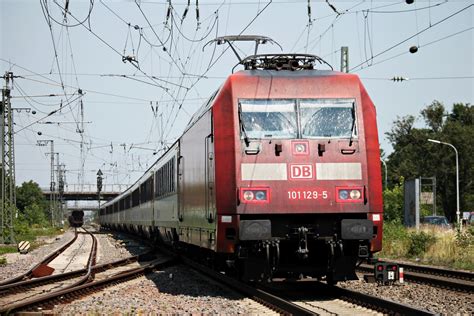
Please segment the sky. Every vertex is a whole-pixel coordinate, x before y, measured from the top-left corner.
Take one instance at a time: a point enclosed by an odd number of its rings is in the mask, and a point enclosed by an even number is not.
[[[79,184],[90,184],[95,191],[96,173],[100,168],[104,174],[104,190],[121,189],[135,181],[183,131],[191,116],[210,95],[223,83],[238,61],[230,49],[207,42],[221,35],[252,34],[267,36],[279,43],[284,51],[314,54],[324,58],[336,70],[340,70],[340,47],[349,46],[349,70],[359,75],[376,107],[380,143],[385,152],[390,153],[392,149],[385,136],[397,118],[407,115],[418,116],[421,110],[435,100],[441,101],[449,111],[453,103],[473,103],[474,79],[473,28],[474,6],[471,1],[414,1],[413,5],[402,1],[309,1],[310,15],[307,1],[260,0],[193,0],[186,11],[188,1],[149,0],[1,0],[0,5],[0,73],[13,72],[14,77],[11,103],[14,110],[16,184],[31,180],[49,188],[51,139],[60,164],[64,164],[69,191]],[[253,44],[239,43],[237,49],[241,56],[253,54]],[[277,44],[260,45],[259,53],[279,53]],[[414,55],[408,51],[413,45],[419,48]],[[392,77],[401,77],[409,80],[392,82]],[[47,146],[38,146],[38,141],[45,141]]]

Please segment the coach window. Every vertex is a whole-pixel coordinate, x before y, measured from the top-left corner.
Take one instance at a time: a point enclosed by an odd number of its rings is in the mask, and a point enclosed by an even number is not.
[[[351,100],[323,99],[325,100],[300,100],[299,105],[300,114],[301,134],[303,138],[348,138],[356,136],[356,127],[355,106],[353,101]]]
[[[247,137],[251,139],[274,138],[297,138],[297,129],[295,105],[295,100],[240,100],[240,114],[242,137]]]

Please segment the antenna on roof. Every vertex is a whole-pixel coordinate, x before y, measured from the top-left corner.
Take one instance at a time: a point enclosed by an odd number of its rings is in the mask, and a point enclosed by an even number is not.
[[[210,41],[204,45],[203,50],[209,44],[213,42],[217,42],[217,45],[221,45],[227,43],[234,53],[238,59],[241,64],[243,60],[238,53],[234,47],[232,42],[241,41],[255,41],[255,46],[254,55],[257,55],[258,48],[260,44],[266,44],[268,43],[275,44],[283,50],[280,44],[268,37],[255,35],[231,35],[227,36],[218,37]]]

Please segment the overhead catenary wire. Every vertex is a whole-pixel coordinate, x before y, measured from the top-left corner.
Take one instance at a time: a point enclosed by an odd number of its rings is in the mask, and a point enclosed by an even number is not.
[[[431,24],[427,27],[419,31],[405,39],[393,45],[374,55],[371,59],[373,59],[390,51],[397,47],[422,33],[423,33],[436,26],[452,18],[457,15],[474,6],[474,4],[471,4],[449,15],[444,18],[433,24]],[[368,60],[367,58],[366,60],[358,64],[350,69],[349,71],[353,71],[359,68],[365,68],[360,66],[364,65]]]
[[[466,32],[470,31],[474,29],[474,27],[470,27],[451,34],[435,40],[429,42],[424,44],[420,44],[417,48],[423,48],[450,38]],[[399,57],[410,53],[409,51],[404,51],[402,52],[382,60],[372,63],[370,67],[381,64]],[[367,67],[363,68],[366,69]]]
[[[178,110],[178,112],[171,113],[171,104],[177,101],[178,99],[179,103],[176,103],[176,108],[179,108],[180,104],[184,104],[180,107],[189,112],[191,108],[194,108],[194,104],[185,103],[193,99],[198,100],[202,100],[206,98],[193,98],[200,93],[199,92],[196,85],[191,87],[192,84],[197,78],[187,75],[180,76],[179,72],[173,63],[169,61],[166,54],[157,49],[151,50],[153,49],[148,50],[150,47],[143,41],[144,46],[142,48],[140,59],[141,63],[146,57],[149,65],[152,56],[153,58],[153,63],[148,69],[146,64],[140,65],[149,75],[149,76],[161,79],[169,80],[172,84],[162,84],[169,89],[170,93],[173,94],[174,98],[170,98],[164,93],[160,93],[155,96],[153,96],[150,98],[160,100],[160,111],[158,115],[162,114],[162,117],[166,119],[169,114],[170,118],[171,118],[169,128],[164,132],[168,135],[176,132],[176,130],[172,130],[175,126],[180,124],[172,124],[174,115],[178,115],[178,119],[177,123],[179,123],[179,119],[186,116],[183,111]],[[187,66],[185,68],[186,73],[193,72],[197,73],[196,76],[200,76],[200,80],[214,78],[210,76],[206,76],[206,74],[211,72],[205,73],[206,67],[212,67],[211,64],[216,61],[216,58],[220,52],[218,49],[215,57],[214,55],[210,60],[209,64],[207,64],[208,59],[210,55],[210,52],[205,58],[201,58],[202,55],[193,55],[193,50],[197,45],[193,47],[186,42],[187,40],[185,36],[189,39],[197,39],[197,40],[207,32],[206,26],[207,26],[203,19],[201,22],[202,23],[200,32],[196,33],[190,32],[188,27],[195,27],[192,23],[194,20],[194,14],[189,14],[184,22],[186,27],[179,28],[179,19],[181,16],[183,7],[178,8],[177,6],[180,5],[177,1],[173,1],[173,5],[172,10],[174,10],[174,20],[169,22],[169,29],[173,28],[173,32],[168,32],[165,29],[161,30],[159,26],[156,26],[156,19],[157,14],[153,14],[149,13],[148,8],[143,4],[148,3],[145,1],[140,1],[144,10],[149,18],[151,18],[152,26],[154,26],[160,36],[164,41],[168,35],[172,43],[172,47],[169,42],[166,46],[174,57],[179,55],[174,53],[176,49],[181,57],[180,59],[176,58],[177,64],[184,68],[183,64]],[[143,83],[149,81],[147,76],[142,75],[138,70],[134,69],[130,72],[136,72],[132,74],[127,74],[125,70],[124,73],[120,75],[120,70],[115,71],[119,73],[117,77],[124,75],[138,79],[143,79],[144,82],[135,81],[141,85],[137,85],[127,84],[132,87],[137,86],[142,86],[149,85],[149,83]],[[149,112],[149,102],[151,101],[155,102],[155,100],[148,100],[148,97],[141,98],[139,97],[137,103],[132,99],[126,99],[122,100],[118,99],[117,104],[120,103],[126,104],[126,102],[119,102],[122,101],[126,101],[130,100],[130,104],[143,104],[144,108],[147,107]],[[184,85],[193,89],[188,94],[183,90],[179,91],[178,87],[174,86],[177,88],[172,87],[173,83],[179,83],[183,78],[185,77]],[[140,24],[140,28],[145,32],[145,36],[149,39],[154,40],[153,34],[150,34],[151,31],[149,27],[144,25],[143,28]],[[320,25],[316,26],[310,31],[307,27],[302,34],[307,35],[311,31],[311,35],[316,31],[323,30],[325,29],[320,27]],[[153,131],[153,137],[150,138],[150,134],[146,134],[147,130],[144,130],[143,137],[145,140],[152,139],[156,139],[156,131],[157,130]],[[117,42],[114,42],[112,37],[103,37],[106,41],[116,47],[121,46],[122,42],[117,46]],[[153,121],[151,126],[149,130],[162,128],[158,121]],[[233,15],[234,9],[230,4],[234,3],[237,5],[242,1],[231,2],[227,1],[224,5],[228,5],[229,11],[230,8]],[[312,12],[318,14],[313,16],[315,21],[320,21],[321,13],[319,10],[315,10]],[[164,18],[165,11],[161,11],[161,8],[160,11],[154,11],[159,13],[158,22],[162,22],[161,18]],[[205,7],[203,10],[202,6],[207,6],[208,6],[209,2],[200,1],[201,13],[205,12]],[[342,12],[344,11],[343,5],[338,2],[334,2],[335,6]],[[132,27],[131,31],[134,37],[134,42],[138,37],[142,38]],[[334,31],[333,36],[338,36],[339,28],[336,29],[333,24],[330,29]],[[100,30],[93,23],[93,31],[102,37]],[[69,83],[66,78],[65,84],[66,87],[76,85],[69,80]],[[104,103],[113,102],[115,101],[103,100],[97,100],[96,104],[97,103]],[[324,44],[321,50],[328,51],[330,47]],[[94,22],[94,20],[97,15],[93,11],[91,22]],[[68,78],[65,73],[65,69],[62,65],[61,70],[62,74]],[[89,94],[87,102],[94,103],[95,101],[90,100],[91,94]],[[126,92],[132,94],[136,91],[140,90],[130,89],[131,90]],[[330,54],[334,54],[338,50],[331,49],[332,53]],[[375,27],[375,36],[377,37],[378,33],[377,29]],[[189,51],[194,59],[188,59],[189,55],[190,56]],[[402,11],[412,12],[414,10],[397,10]],[[436,4],[436,8],[440,5],[446,3],[444,2],[442,3]],[[113,3],[109,3],[112,9],[114,8]],[[304,39],[297,45],[304,44]],[[149,55],[145,56],[145,52],[149,51]],[[418,47],[422,47],[424,44],[418,44]],[[282,2],[277,0],[276,0],[275,4]],[[184,43],[190,48],[188,52],[187,48]],[[225,78],[223,77],[218,78],[216,75],[216,79],[221,79]],[[379,61],[374,59],[374,65],[377,64],[375,61]],[[110,82],[110,80],[108,79],[103,82]],[[124,18],[123,22],[127,21],[127,18]],[[155,73],[155,69],[159,69],[159,71]],[[222,2],[216,2],[215,5],[219,4]],[[213,17],[210,21],[210,22],[214,22]],[[115,12],[120,13],[125,11],[118,11]],[[306,0],[300,2],[303,3],[308,1]],[[117,24],[120,23],[117,21],[113,21]],[[261,3],[260,2],[253,2],[256,4]],[[179,18],[177,14],[176,14],[179,10]],[[404,2],[402,1],[397,3],[400,4]],[[80,14],[82,20],[83,16],[84,15]],[[90,92],[85,88],[84,91]],[[217,46],[214,46],[214,52]],[[222,21],[223,15],[220,16]],[[325,5],[323,1],[321,5]],[[75,14],[75,10],[71,13]],[[295,31],[295,35],[299,34]],[[151,68],[151,72],[147,70]],[[48,78],[52,78],[51,74]],[[92,80],[88,80],[88,82],[92,82]],[[151,112],[147,113],[151,116]],[[95,153],[103,153],[98,151]],[[330,16],[335,16],[335,13]],[[35,80],[35,77],[30,78]],[[57,82],[58,77],[55,77]],[[373,9],[368,10],[372,10],[371,13],[373,13]],[[379,14],[386,14],[381,12]],[[87,20],[85,24],[87,27]],[[35,100],[38,101],[44,101],[42,100]],[[148,127],[149,123],[145,126]],[[286,3],[290,3],[287,0]],[[326,14],[328,9],[326,8]],[[385,13],[389,15],[389,12]],[[233,20],[232,23],[236,23]],[[308,47],[307,43],[305,47]],[[435,4],[432,5],[434,8]],[[182,33],[179,32],[181,29]],[[39,108],[42,109],[41,105]],[[169,2],[164,2],[165,4]],[[86,81],[82,80],[84,84],[84,82]],[[155,57],[158,56],[158,59]],[[201,75],[202,72],[204,75]],[[107,33],[103,33],[104,35]],[[82,79],[84,78],[78,77]],[[307,20],[303,21],[306,22]],[[119,27],[123,28],[122,26]],[[375,10],[375,4],[374,7]]]

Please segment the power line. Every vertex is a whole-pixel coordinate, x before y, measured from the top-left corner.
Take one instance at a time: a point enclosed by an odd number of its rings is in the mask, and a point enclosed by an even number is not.
[[[47,77],[42,74],[38,73],[19,65],[15,63],[11,63],[11,62],[0,57],[0,60],[6,63],[10,64],[23,70],[27,71],[31,73],[35,76],[41,77],[49,81],[49,82],[28,78],[28,75],[23,75],[19,77],[22,79],[27,80],[44,84],[54,86],[61,87],[61,84]],[[83,89],[81,90],[90,93],[103,95],[132,100],[148,102],[151,100],[140,98],[127,96],[110,93],[95,90],[87,89]],[[79,88],[71,86],[65,85],[66,87],[73,88],[78,90]]]
[[[373,59],[397,47],[424,32],[442,23],[459,14],[473,6],[474,6],[474,4],[471,4],[456,12],[452,14],[433,24],[431,24],[427,27],[420,31],[401,41],[393,45],[379,53],[353,67],[348,71],[353,71],[353,70],[358,68],[367,62],[371,59]]]
[[[462,30],[446,36],[427,43],[425,44],[420,44],[418,48],[421,48],[426,47],[439,42],[455,36],[471,30],[474,29],[474,27],[469,27],[469,28]],[[406,54],[410,53],[409,51],[405,51],[390,57],[371,64],[370,67],[389,61],[399,57]],[[363,68],[360,69],[362,69],[369,68],[367,67]]]
[[[419,80],[417,81],[424,80],[457,80],[470,79],[474,79],[474,76],[438,76],[436,77],[416,77],[404,78],[403,77],[403,81],[412,81]],[[361,77],[361,79],[368,80],[380,80],[385,81],[389,80],[390,81],[394,81],[393,79],[395,78],[371,77]],[[398,80],[401,81],[402,81],[402,80]]]

